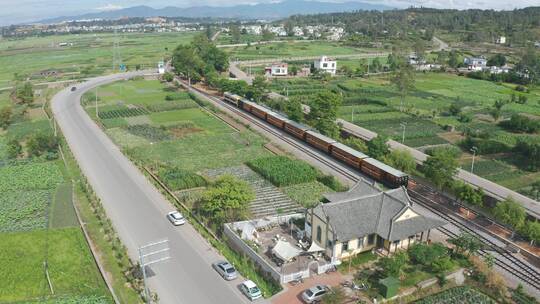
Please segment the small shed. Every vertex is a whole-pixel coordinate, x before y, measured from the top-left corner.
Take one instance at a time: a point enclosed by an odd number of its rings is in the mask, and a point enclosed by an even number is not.
[[[394,277],[386,277],[388,278],[380,279],[379,282],[379,291],[384,298],[391,298],[397,295],[400,284],[400,280]]]

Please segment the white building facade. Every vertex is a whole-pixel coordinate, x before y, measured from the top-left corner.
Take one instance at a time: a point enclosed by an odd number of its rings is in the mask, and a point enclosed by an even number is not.
[[[337,61],[329,58],[327,56],[323,56],[319,59],[314,61],[314,68],[322,72],[331,73],[329,74],[334,75],[336,74],[337,66]]]

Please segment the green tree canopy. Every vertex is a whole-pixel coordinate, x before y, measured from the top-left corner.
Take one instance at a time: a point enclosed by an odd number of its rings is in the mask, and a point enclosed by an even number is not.
[[[384,257],[380,260],[379,265],[383,270],[384,275],[387,276],[400,277],[406,264],[408,263],[409,259],[407,252],[401,251],[396,253],[390,257]]]
[[[368,155],[376,159],[383,160],[390,152],[389,146],[388,146],[387,142],[387,138],[381,135],[380,135],[367,142]]]
[[[0,127],[4,128],[2,129],[7,129],[7,128],[11,123],[13,114],[12,109],[10,106],[6,106],[1,109],[0,110]]]
[[[432,152],[433,155],[429,156],[426,161],[423,162],[422,170],[425,174],[437,187],[441,188],[446,185],[451,185],[453,178],[457,172],[458,164],[457,159],[454,154],[447,150],[437,149]]]
[[[204,194],[201,202],[199,206],[201,212],[220,224],[230,221],[245,219],[247,216],[249,202],[255,198],[255,195],[252,188],[245,182],[230,175],[223,175],[215,181],[215,182]]]
[[[404,109],[404,101],[409,92],[415,88],[415,75],[414,70],[412,66],[406,63],[400,63],[397,67],[392,76],[390,80],[398,92],[400,96],[401,105],[400,106],[400,110],[403,111]]]
[[[521,205],[511,198],[510,198],[498,203],[493,209],[493,213],[496,218],[506,224],[511,226],[515,229],[518,229],[525,223],[526,215],[525,209]]]
[[[339,134],[339,128],[336,122],[338,109],[342,102],[342,97],[339,95],[330,91],[324,91],[319,93],[311,100],[310,105],[311,110],[307,117],[310,124],[324,135],[336,138]]]
[[[410,152],[406,150],[402,149],[397,149],[390,152],[384,159],[387,164],[400,170],[410,174],[416,172],[416,162],[414,158]]]
[[[302,107],[301,99],[299,97],[295,96],[290,98],[289,97],[289,101],[285,101],[284,111],[291,120],[298,122],[303,122],[304,120],[304,113]]]

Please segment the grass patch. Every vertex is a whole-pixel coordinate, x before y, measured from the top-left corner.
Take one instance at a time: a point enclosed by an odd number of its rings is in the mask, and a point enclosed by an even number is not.
[[[49,272],[56,296],[75,295],[93,295],[106,296],[107,292],[87,247],[80,228],[66,228],[28,232],[0,234],[0,254],[2,258],[2,270],[3,276],[0,282],[0,301],[21,301],[29,299],[50,297],[48,286],[44,272],[43,263],[48,255]]]
[[[163,168],[158,171],[159,176],[172,191],[176,191],[180,190],[193,188],[206,186],[207,182],[205,178],[195,173],[184,170],[177,168]]]
[[[285,156],[271,156],[269,157],[260,158],[247,162],[247,165],[253,170],[271,182],[278,187],[287,186],[315,181],[318,175],[318,171],[308,164],[302,161],[289,158]]]
[[[292,199],[301,205],[307,208],[312,207],[320,202],[323,198],[323,194],[333,192],[333,190],[322,184],[319,182],[315,181],[313,182],[303,183],[289,186],[281,188],[284,193]]]
[[[112,128],[126,127],[129,125],[127,120],[123,118],[112,118],[110,119],[105,119],[101,120],[101,121],[105,128],[109,129]]]
[[[348,272],[349,268],[350,265],[351,269],[355,269],[364,264],[378,259],[378,256],[370,251],[360,253],[338,265],[338,270],[343,273]]]
[[[54,228],[71,227],[75,227],[79,226],[79,224],[73,207],[72,194],[72,183],[66,183],[60,185],[57,189],[54,198],[50,213],[49,223],[50,227]]]

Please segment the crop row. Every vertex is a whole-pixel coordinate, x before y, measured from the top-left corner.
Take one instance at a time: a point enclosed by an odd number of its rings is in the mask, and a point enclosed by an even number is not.
[[[63,180],[61,172],[56,162],[39,162],[30,164],[0,167],[0,193],[4,194],[9,191],[26,190],[38,190],[55,189]]]
[[[126,109],[108,111],[102,112],[99,113],[99,117],[102,119],[106,119],[119,118],[136,116],[148,114],[150,112],[144,108],[124,108]]]
[[[178,168],[164,168],[159,170],[158,174],[169,188],[174,191],[193,188],[206,186],[207,182],[205,178],[195,173],[185,170]]]
[[[256,159],[248,162],[247,165],[252,169],[264,177],[278,187],[282,186],[286,186],[315,181],[317,179],[318,173],[315,169],[306,163],[299,160],[295,160],[284,156],[273,156]]]
[[[46,210],[52,197],[51,190],[44,190],[30,191],[26,190],[24,191],[10,191],[3,193],[0,197],[0,232],[8,232],[25,231],[37,229],[43,229],[47,227]]]

